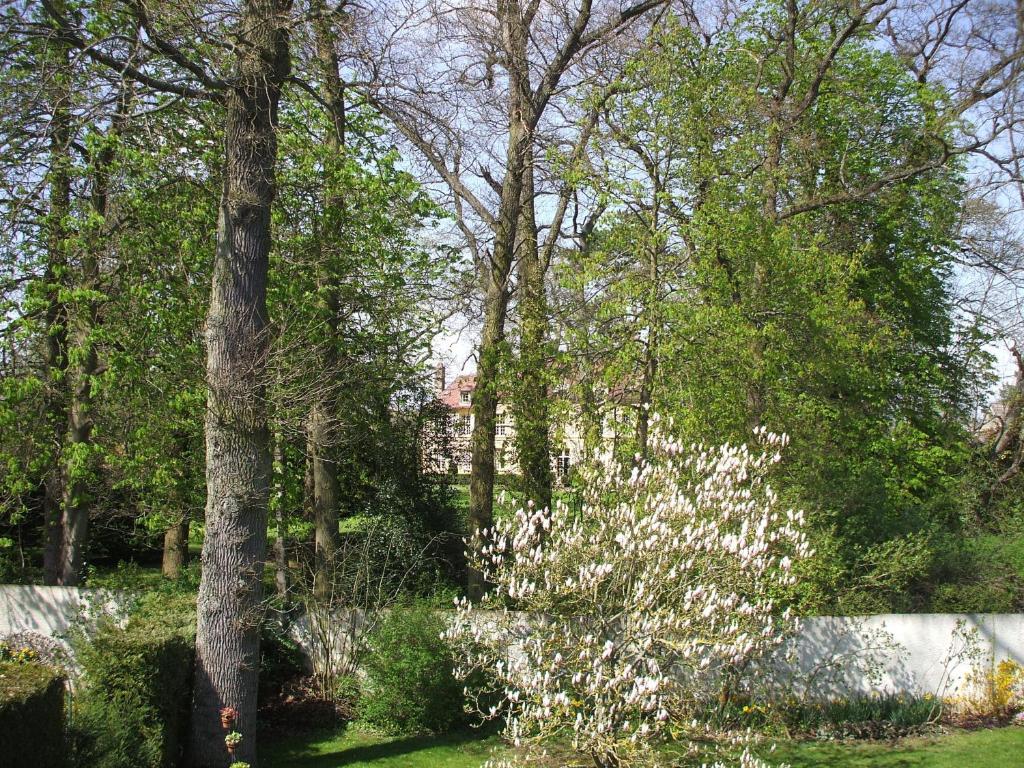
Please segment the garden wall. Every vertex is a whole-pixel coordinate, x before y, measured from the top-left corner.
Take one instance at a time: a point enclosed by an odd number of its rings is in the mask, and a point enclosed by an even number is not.
[[[887,614],[862,617],[816,617],[803,620],[798,636],[782,651],[795,650],[796,665],[775,663],[783,685],[787,674],[791,675],[794,688],[825,697],[879,692],[946,695],[955,693],[972,669],[994,670],[996,664],[1007,658],[1024,665],[1024,614]]]
[[[885,614],[860,617],[815,617],[802,620],[798,634],[783,646],[771,662],[772,673],[751,675],[764,681],[771,680],[775,688],[814,698],[846,697],[852,694],[891,693],[954,695],[972,669],[993,670],[998,663],[1007,658],[1024,665],[1024,614]],[[359,611],[335,615],[333,649],[335,658],[346,658],[353,637],[366,622],[366,616]],[[291,634],[312,659],[315,647],[323,645],[312,640],[308,621],[303,616],[292,625]],[[486,614],[481,614],[481,622],[486,624]]]
[[[0,585],[0,637],[28,632],[54,637],[64,635],[81,616],[96,616],[100,611],[112,614],[118,614],[126,601],[115,593],[105,590],[70,587],[24,585]]]
[[[773,664],[779,685],[789,685],[818,697],[877,691],[941,694],[954,692],[965,676],[975,665],[990,668],[1005,658],[1024,664],[1024,614],[890,614],[864,617],[817,617],[804,620],[800,632]],[[115,613],[124,600],[111,592],[65,587],[2,585],[0,589],[0,636],[30,631],[49,636],[64,634],[82,611],[91,612],[98,608]],[[335,618],[335,652],[344,652],[353,622],[365,623],[365,618],[359,612],[347,618],[344,613]],[[312,646],[308,623],[301,619],[292,628],[296,640],[310,653]]]

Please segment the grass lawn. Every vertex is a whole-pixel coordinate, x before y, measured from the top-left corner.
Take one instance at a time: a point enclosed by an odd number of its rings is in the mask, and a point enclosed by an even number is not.
[[[340,732],[295,736],[261,744],[261,763],[276,768],[401,768],[477,768],[501,745],[496,736],[469,731],[441,737],[382,738],[351,728]],[[827,766],[834,768],[1024,768],[1024,727],[1010,727],[907,739],[895,742],[833,743],[781,743],[775,753],[767,756],[775,765],[786,761],[796,768]]]
[[[260,743],[260,764],[277,768],[332,768],[366,766],[377,768],[478,768],[501,743],[497,737],[472,730],[461,731],[441,737],[428,736],[387,738],[375,735],[350,727],[341,731],[312,733],[272,740],[268,738]]]
[[[836,766],[842,768],[918,768],[1024,768],[1024,727],[1010,726],[1003,728],[951,733],[932,737],[915,737],[894,742],[780,744],[772,758],[777,762],[789,762],[796,768],[808,766]]]

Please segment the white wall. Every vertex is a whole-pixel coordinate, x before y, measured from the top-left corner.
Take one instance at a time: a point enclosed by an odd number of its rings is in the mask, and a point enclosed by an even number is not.
[[[796,650],[789,659],[784,652],[772,662],[777,683],[816,696],[846,695],[852,693],[890,692],[954,694],[971,668],[979,664],[992,668],[1005,658],[1024,664],[1024,614],[890,614],[864,617],[820,617],[805,619],[789,650]],[[0,637],[27,631],[55,637],[65,633],[83,611],[94,613],[98,609],[115,614],[125,605],[125,598],[105,591],[60,587],[1,585],[0,590]],[[293,626],[296,639],[309,651],[311,642],[307,625],[301,620]],[[337,617],[339,639],[334,653],[343,653],[348,620],[343,613]],[[975,651],[973,657],[965,651],[964,634],[974,637]],[[357,616],[361,624],[366,617]]]
[[[820,617],[805,619],[794,641],[798,663],[783,672],[792,675],[796,689],[805,688],[820,696],[878,692],[949,695],[960,689],[966,676],[976,667],[992,669],[1002,660],[1010,659],[1024,665],[1024,614],[888,614],[863,617]]]
[[[24,632],[31,632],[53,637],[64,635],[80,616],[95,616],[101,611],[115,615],[119,614],[126,600],[109,591],[84,588],[24,585],[0,585],[0,639],[8,635]]]

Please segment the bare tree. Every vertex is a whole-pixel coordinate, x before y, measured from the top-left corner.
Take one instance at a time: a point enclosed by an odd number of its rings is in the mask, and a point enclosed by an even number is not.
[[[469,523],[473,530],[485,530],[492,521],[495,468],[495,425],[514,269],[518,259],[527,256],[519,271],[526,286],[524,335],[528,348],[546,333],[543,304],[543,269],[535,248],[537,223],[530,223],[537,195],[535,185],[540,130],[554,103],[560,101],[574,67],[664,2],[660,0],[629,3],[583,1],[570,8],[559,2],[504,0],[489,3],[427,0],[382,6],[372,20],[373,32],[364,59],[367,95],[423,159],[431,175],[446,188],[458,229],[480,275],[483,313],[473,408],[472,462]],[[528,460],[526,470],[537,475],[532,485],[544,496],[548,469],[546,418],[525,425],[539,438],[538,455]],[[525,390],[548,401],[540,373],[532,370]],[[479,574],[470,573],[470,594],[478,597],[483,586]],[[561,226],[551,226],[546,238],[557,243]],[[532,351],[530,365],[543,364]],[[523,233],[524,223],[536,231]]]

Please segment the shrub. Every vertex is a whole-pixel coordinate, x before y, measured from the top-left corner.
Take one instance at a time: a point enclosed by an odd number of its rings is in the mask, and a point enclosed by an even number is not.
[[[800,512],[776,510],[777,496],[764,480],[769,468],[778,461],[786,439],[758,429],[759,451],[737,446],[685,448],[657,428],[648,441],[648,457],[622,463],[609,453],[598,456],[580,471],[582,503],[577,510],[559,502],[553,511],[528,506],[477,535],[478,566],[493,587],[482,606],[500,609],[483,616],[464,600],[449,635],[459,646],[460,677],[483,671],[493,683],[484,692],[499,696],[498,703],[478,702],[484,717],[507,715],[506,735],[516,743],[542,750],[548,738],[564,738],[601,767],[657,762],[656,742],[671,737],[696,742],[709,734],[695,720],[702,702],[736,694],[750,665],[774,652],[792,627],[791,613],[779,604],[795,583],[792,566],[810,553]],[[531,618],[507,611],[512,605]]]
[[[441,637],[446,625],[443,619],[423,603],[394,607],[367,636],[364,663],[367,676],[366,687],[360,705],[360,715],[365,722],[388,733],[446,732],[461,719],[463,708],[462,686],[452,674],[454,663],[451,649]]]
[[[157,593],[144,599],[123,629],[112,622],[104,622],[87,642],[76,641],[76,650],[83,674],[83,687],[75,703],[75,755],[77,764],[86,768],[172,768],[180,763],[188,723],[194,655],[194,598]]]
[[[950,712],[953,720],[967,723],[1005,719],[1024,707],[1024,667],[1012,659],[1003,659],[992,668],[984,663],[977,663],[965,678],[963,691],[959,696],[949,698]]]
[[[12,660],[0,661],[0,754],[5,768],[61,768],[66,765],[67,752],[64,728],[65,724],[64,711],[65,688],[63,675],[52,668],[29,661]]]

